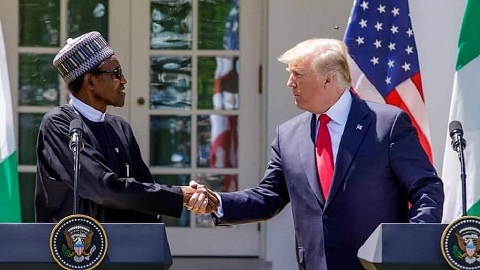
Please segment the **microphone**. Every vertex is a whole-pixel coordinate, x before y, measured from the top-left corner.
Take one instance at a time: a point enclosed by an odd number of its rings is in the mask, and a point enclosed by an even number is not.
[[[83,130],[83,122],[79,119],[74,119],[70,122],[69,133],[70,139],[69,146],[70,150],[74,152],[80,150],[80,152],[83,148],[82,138]],[[78,145],[79,149],[76,149]]]
[[[460,122],[455,120],[456,121],[451,121],[449,125],[449,133],[452,140],[451,144],[454,151],[458,152],[466,148],[466,142],[464,138],[463,137],[463,130],[462,126]]]
[[[465,163],[464,150],[466,146],[466,142],[463,136],[463,129],[461,123],[458,121],[452,121],[449,125],[449,133],[452,140],[451,144],[454,151],[457,152],[460,163],[460,177],[461,183],[462,199],[462,216],[466,216],[467,212],[466,183],[466,172]]]

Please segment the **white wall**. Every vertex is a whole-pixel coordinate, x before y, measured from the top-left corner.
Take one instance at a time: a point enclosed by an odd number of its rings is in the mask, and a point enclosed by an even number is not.
[[[456,59],[458,36],[465,4],[465,0],[426,0],[418,1],[410,0],[410,7],[412,22],[415,33],[421,71],[426,104],[429,120],[431,136],[431,142],[433,150],[434,163],[437,170],[441,175],[443,158],[448,127],[448,118]],[[450,146],[447,150],[451,150]]]
[[[413,27],[415,32],[420,64],[427,110],[429,119],[434,162],[436,168],[441,175],[443,155],[445,146],[448,123],[448,116],[456,55],[456,49],[458,30],[460,26],[465,0],[424,0],[418,1],[411,0],[410,5]],[[313,37],[330,37],[342,39],[353,1],[339,0],[322,1],[316,0],[269,0],[268,15],[268,35],[267,88],[266,92],[267,108],[267,139],[269,143],[274,138],[275,126],[301,112],[294,105],[290,90],[286,86],[287,75],[284,65],[277,62],[276,57],[286,50],[302,40]],[[293,226],[290,206],[279,215],[266,223],[266,259],[272,262],[274,270],[285,270],[296,269]],[[270,157],[270,148],[266,147],[266,155]],[[336,31],[335,26],[340,27]]]

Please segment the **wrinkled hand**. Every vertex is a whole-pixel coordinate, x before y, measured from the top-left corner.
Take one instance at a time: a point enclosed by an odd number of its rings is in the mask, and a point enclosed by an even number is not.
[[[189,186],[182,186],[182,191],[184,195],[184,199],[183,202],[187,209],[194,212],[198,214],[208,214],[216,210],[219,204],[219,200],[213,191],[209,189],[204,185],[199,184],[195,181],[190,181]]]

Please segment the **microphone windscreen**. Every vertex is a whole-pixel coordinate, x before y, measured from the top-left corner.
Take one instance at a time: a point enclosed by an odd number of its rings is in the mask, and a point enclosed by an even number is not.
[[[458,134],[463,135],[463,128],[460,122],[455,120],[453,121],[451,121],[449,125],[449,133],[451,137],[455,134],[460,133]]]
[[[73,119],[70,123],[69,134],[72,135],[72,133],[76,131],[82,133],[83,131],[82,121],[79,119]]]

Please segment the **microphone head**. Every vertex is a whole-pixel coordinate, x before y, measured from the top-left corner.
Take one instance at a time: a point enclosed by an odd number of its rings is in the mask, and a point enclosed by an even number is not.
[[[449,125],[449,131],[450,137],[452,137],[456,134],[463,136],[463,128],[460,122],[455,120],[453,121],[451,121]]]
[[[83,133],[83,124],[82,120],[78,119],[74,119],[70,122],[69,133],[71,135],[75,132]]]

